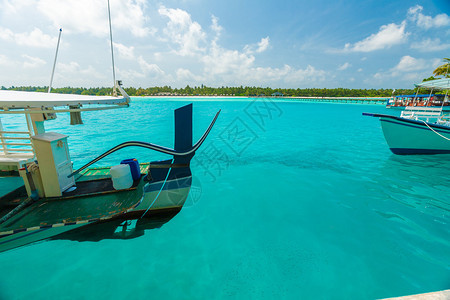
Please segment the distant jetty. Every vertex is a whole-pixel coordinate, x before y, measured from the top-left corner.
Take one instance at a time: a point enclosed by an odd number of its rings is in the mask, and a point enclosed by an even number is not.
[[[303,101],[349,103],[377,103],[385,101],[392,95],[392,89],[353,89],[339,88],[329,89],[323,88],[283,89],[279,88],[245,87],[241,86],[237,87],[208,87],[203,85],[199,86],[180,88],[173,88],[169,86],[159,87],[140,88],[129,87],[124,89],[130,96],[153,97],[187,97],[191,96],[202,97],[269,97],[285,99],[296,99]],[[104,95],[111,95],[112,88],[101,87],[93,88],[71,87],[57,88],[53,87],[51,91],[57,93],[72,94],[95,95],[99,96]],[[0,86],[0,89],[10,90],[27,91],[47,92],[49,87],[36,87],[30,86],[8,87]],[[414,90],[400,88],[395,91],[399,95],[406,95],[415,94]]]
[[[378,104],[385,105],[390,97],[294,97],[278,96],[276,97],[269,97],[272,98],[301,101],[302,102],[317,102],[338,103],[343,103],[366,104]],[[256,98],[259,97],[268,97],[266,96],[252,96]]]

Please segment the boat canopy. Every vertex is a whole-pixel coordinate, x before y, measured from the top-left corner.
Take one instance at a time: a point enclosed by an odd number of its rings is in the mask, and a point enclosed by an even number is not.
[[[450,89],[450,78],[442,78],[444,79],[439,79],[428,81],[423,82],[418,84],[415,84],[416,87],[427,88],[438,89],[443,90]]]
[[[101,105],[128,106],[129,100],[128,95],[119,97],[105,96],[95,96],[72,94],[45,93],[41,92],[26,92],[22,91],[0,90],[0,110],[7,111],[14,109],[49,108],[51,109],[55,107],[80,107],[84,105]]]

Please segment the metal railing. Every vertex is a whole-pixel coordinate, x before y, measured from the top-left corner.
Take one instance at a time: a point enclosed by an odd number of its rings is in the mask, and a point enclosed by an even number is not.
[[[408,107],[403,111],[401,113],[401,117],[404,118],[412,119],[417,120],[425,120],[426,122],[430,122],[431,120],[435,121],[440,117],[442,112],[441,107],[427,107],[423,106],[425,107]]]
[[[28,131],[16,131],[4,130],[3,126],[0,119],[0,154],[7,156],[13,154],[25,153],[30,154],[34,154],[33,146],[31,140],[31,136],[33,135],[31,125],[27,122],[28,127]]]

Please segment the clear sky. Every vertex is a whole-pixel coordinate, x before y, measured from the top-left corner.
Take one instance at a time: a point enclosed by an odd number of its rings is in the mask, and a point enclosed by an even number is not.
[[[290,88],[412,88],[414,83],[432,75],[432,71],[442,63],[442,57],[450,57],[450,0],[259,0],[186,0],[182,1],[110,0],[117,79],[121,79],[125,86],[143,87],[168,85],[174,87],[183,87],[187,85],[228,86],[241,85]],[[92,87],[112,85],[112,76],[107,9],[107,0],[0,0],[0,86],[49,85],[59,29],[63,29],[53,87],[75,86]]]

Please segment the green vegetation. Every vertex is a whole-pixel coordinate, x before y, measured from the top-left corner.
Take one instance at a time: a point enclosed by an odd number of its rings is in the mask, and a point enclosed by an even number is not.
[[[434,76],[437,76],[450,77],[450,58],[445,58],[443,59],[446,63],[445,64],[438,67],[433,71]]]
[[[300,97],[389,97],[392,93],[392,89],[355,89],[337,88],[331,89],[321,88],[291,89],[252,87],[208,87],[203,85],[192,87],[188,85],[184,88],[173,88],[169,86],[160,87],[138,88],[131,87],[123,89],[131,96],[159,96],[163,95],[194,96],[270,96],[275,93],[280,93],[285,96]],[[63,93],[89,95],[110,95],[113,88],[78,88],[66,87],[64,88],[53,88],[51,92],[58,93]],[[11,87],[7,88],[2,85],[1,89],[24,91],[29,91],[46,92],[49,87],[34,87],[30,86],[24,87]],[[415,91],[411,89],[396,89],[396,94],[411,94]]]

